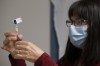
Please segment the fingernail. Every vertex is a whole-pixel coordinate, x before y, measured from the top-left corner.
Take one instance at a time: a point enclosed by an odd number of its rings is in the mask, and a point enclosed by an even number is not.
[[[22,37],[22,35],[18,35],[18,40],[22,40],[23,35]]]

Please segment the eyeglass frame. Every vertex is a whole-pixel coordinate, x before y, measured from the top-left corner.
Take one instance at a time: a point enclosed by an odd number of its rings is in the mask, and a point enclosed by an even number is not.
[[[75,21],[67,20],[66,19],[66,23],[67,27],[70,27],[72,25],[78,26],[87,25],[88,20],[83,19],[79,19]],[[67,24],[70,23],[69,25]]]

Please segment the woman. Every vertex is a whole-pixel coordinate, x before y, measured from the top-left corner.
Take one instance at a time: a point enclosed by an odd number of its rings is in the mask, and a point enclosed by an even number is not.
[[[11,54],[9,56],[11,63],[12,66],[26,66],[25,62],[23,61],[26,60],[36,64],[33,65],[38,66],[100,66],[100,33],[99,35],[100,31],[100,7],[99,3],[95,2],[87,1],[81,0],[83,1],[78,1],[72,4],[70,8],[69,9],[69,15],[70,21],[66,21],[66,24],[69,29],[69,37],[65,53],[63,57],[56,63],[48,54],[41,49],[39,48],[33,43],[25,41],[22,41],[22,39],[21,35],[17,35],[16,33],[14,33],[9,32],[5,33],[6,40],[5,38],[4,42],[4,46],[2,48],[10,52]],[[25,59],[24,60],[20,60],[23,59]]]

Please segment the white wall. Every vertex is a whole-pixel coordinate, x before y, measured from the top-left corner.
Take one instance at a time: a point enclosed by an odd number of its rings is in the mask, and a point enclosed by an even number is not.
[[[22,17],[23,21],[24,22],[20,24],[19,27],[19,33],[23,34],[24,36],[24,40],[26,40],[34,42],[41,48],[48,53],[50,52],[49,47],[50,43],[49,45],[50,41],[50,37],[49,32],[50,26],[49,22],[50,24],[49,17],[50,17],[49,12],[50,10],[49,9],[50,3],[49,5],[49,0],[0,0],[0,45],[1,45],[4,38],[3,33],[9,31],[15,32],[14,31],[15,29],[13,23],[11,21],[16,18],[18,17]],[[1,49],[0,50],[0,66],[11,66],[8,59],[8,55],[8,54],[10,54],[5,51]],[[28,62],[27,61],[27,66],[33,66],[33,64]]]

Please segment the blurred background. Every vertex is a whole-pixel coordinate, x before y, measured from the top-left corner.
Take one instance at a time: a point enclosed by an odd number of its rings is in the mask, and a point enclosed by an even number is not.
[[[66,42],[67,44],[68,33],[68,29],[65,22],[68,18],[68,10],[70,6],[75,0],[0,0],[0,45],[2,45],[2,43],[5,37],[3,36],[4,32],[15,32],[15,25],[13,24],[13,20],[19,17],[21,17],[23,21],[22,23],[18,25],[19,27],[19,34],[23,34],[23,40],[25,40],[33,42],[36,44],[46,52],[56,61],[61,57],[63,56],[65,50]],[[8,57],[9,53],[1,49],[0,50],[0,66],[11,66]],[[27,62],[26,60],[27,66],[33,66],[33,63]]]

